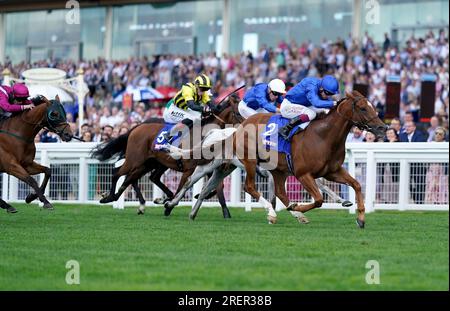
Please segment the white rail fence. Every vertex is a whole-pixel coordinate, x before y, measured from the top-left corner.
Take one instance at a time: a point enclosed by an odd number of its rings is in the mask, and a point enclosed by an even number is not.
[[[448,177],[449,147],[448,143],[347,143],[347,153],[344,165],[353,176],[361,183],[365,199],[367,212],[378,210],[448,210]],[[60,203],[98,204],[101,194],[110,188],[114,161],[101,163],[90,157],[90,152],[96,143],[42,143],[37,145],[36,161],[51,168],[52,176],[45,193],[50,201]],[[242,207],[249,209],[261,206],[242,190],[246,172],[236,169],[224,182],[225,197],[229,206]],[[31,190],[25,183],[5,174],[0,174],[1,187],[0,195],[4,201],[21,202]],[[312,199],[295,178],[289,177],[286,186],[291,202],[306,202]],[[162,196],[162,191],[152,184],[146,174],[139,183],[148,206],[153,206],[153,199]],[[355,203],[355,192],[347,186],[326,181],[326,185],[342,197]],[[124,206],[139,204],[133,190],[129,188],[114,206],[120,208]],[[180,179],[180,173],[169,170],[162,178],[164,182],[174,193]],[[189,191],[180,205],[192,205],[193,195],[199,193],[204,181],[202,180],[195,185],[193,190]],[[265,178],[257,177],[258,188],[265,198],[269,198],[268,182]],[[332,201],[325,195],[325,203],[323,208],[345,208]],[[218,206],[217,197],[204,202],[203,206]],[[349,208],[349,212],[355,213],[355,204]],[[39,183],[44,176],[35,176]]]

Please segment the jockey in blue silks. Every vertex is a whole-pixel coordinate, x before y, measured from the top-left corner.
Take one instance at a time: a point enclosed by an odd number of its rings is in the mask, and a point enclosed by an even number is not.
[[[242,101],[238,104],[238,109],[241,116],[246,119],[253,115],[257,113],[273,113],[280,112],[276,105],[277,103],[280,104],[283,100],[282,96],[286,93],[285,86],[284,82],[279,79],[272,79],[268,84],[264,83],[259,83],[247,91]]]
[[[279,129],[279,133],[283,138],[287,139],[291,130],[298,125],[313,120],[319,112],[332,108],[335,103],[331,97],[339,93],[339,83],[335,77],[328,75],[322,78],[308,77],[304,79],[299,83],[288,91],[280,107],[281,115],[286,118],[291,119],[289,123],[283,127]]]

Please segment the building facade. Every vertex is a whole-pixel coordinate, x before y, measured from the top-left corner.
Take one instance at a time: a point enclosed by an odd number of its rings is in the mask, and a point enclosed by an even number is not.
[[[23,61],[32,62],[44,58],[83,59],[94,59],[101,56],[110,59],[123,59],[148,55],[169,53],[194,54],[215,52],[219,55],[225,52],[232,53],[249,50],[256,52],[261,45],[275,46],[281,41],[289,42],[294,40],[298,43],[310,40],[317,43],[324,39],[346,38],[350,35],[359,39],[367,31],[379,43],[383,41],[385,32],[400,44],[413,33],[419,35],[431,29],[449,28],[448,0],[285,0],[281,1],[263,0],[224,0],[180,1],[172,2],[161,0],[144,3],[140,1],[97,1],[100,5],[95,7],[88,1],[48,1],[47,8],[17,5],[17,1],[5,1],[7,5],[0,4],[0,62],[7,57],[14,63]]]

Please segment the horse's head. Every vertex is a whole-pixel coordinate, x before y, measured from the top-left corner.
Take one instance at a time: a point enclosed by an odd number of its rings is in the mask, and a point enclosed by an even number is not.
[[[341,100],[338,105],[337,109],[337,113],[351,121],[354,125],[363,130],[366,130],[375,134],[379,138],[384,137],[387,127],[379,117],[376,110],[372,105],[363,95],[356,91],[351,92],[353,93],[346,93],[346,97]]]
[[[63,141],[69,141],[72,139],[73,135],[72,131],[67,121],[66,114],[63,106],[60,102],[58,94],[53,100],[49,100],[45,98],[44,101],[46,104],[46,113],[42,125],[50,130],[60,136]]]
[[[240,100],[239,96],[235,94],[231,94],[226,101],[221,104],[217,106],[213,109],[213,113],[215,114],[227,124],[239,124],[243,122],[244,118],[239,114],[238,107]]]

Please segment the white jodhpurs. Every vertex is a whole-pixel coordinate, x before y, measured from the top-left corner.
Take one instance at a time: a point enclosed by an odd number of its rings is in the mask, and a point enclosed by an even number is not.
[[[247,106],[247,105],[244,101],[240,101],[239,106],[238,104],[238,109],[241,116],[246,119],[253,115],[257,113],[268,113],[267,109],[261,108],[255,110]]]
[[[282,103],[281,102],[280,111],[282,116],[286,118],[291,119],[296,117],[302,114],[304,114],[308,115],[310,121],[311,120],[312,120],[316,117],[317,113],[323,112],[327,112],[329,110],[322,108],[317,108],[313,106],[308,107],[297,104],[294,104],[289,101],[290,100],[284,99]]]
[[[184,110],[179,108],[173,104],[164,110],[163,117],[166,123],[178,123],[185,119],[189,119],[193,121],[201,119],[201,112],[198,112],[190,109]]]

